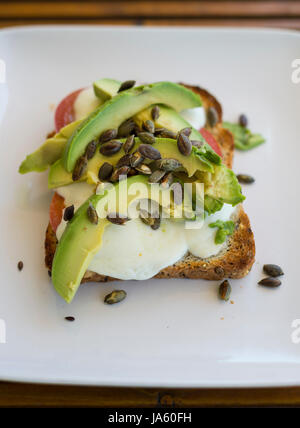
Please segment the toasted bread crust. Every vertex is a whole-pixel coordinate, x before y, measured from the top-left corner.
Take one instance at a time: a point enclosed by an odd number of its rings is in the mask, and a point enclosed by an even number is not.
[[[188,254],[182,259],[173,265],[162,270],[154,277],[159,278],[184,278],[197,279],[220,280],[226,278],[241,278],[247,275],[253,265],[255,258],[255,243],[248,216],[240,205],[236,215],[236,228],[229,240],[225,251],[216,256],[205,259],[198,258]],[[231,169],[232,166],[234,151],[234,141],[231,133],[222,127],[222,107],[213,95],[200,87],[187,85],[183,85],[192,90],[200,95],[206,112],[210,107],[214,107],[218,115],[218,123],[212,129],[207,122],[206,127],[215,137],[222,149],[224,163]],[[45,246],[45,262],[47,267],[51,272],[54,255],[56,250],[57,242],[56,235],[49,222],[46,233]],[[105,282],[118,280],[112,277],[101,275],[91,271],[86,271],[81,283],[88,282]]]

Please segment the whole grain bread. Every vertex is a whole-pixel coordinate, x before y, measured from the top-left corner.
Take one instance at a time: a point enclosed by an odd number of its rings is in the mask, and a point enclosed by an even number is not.
[[[249,219],[241,204],[236,210],[234,219],[236,225],[234,233],[228,240],[226,248],[216,256],[204,259],[196,257],[189,253],[176,263],[160,271],[155,277],[158,278],[184,278],[197,279],[220,280],[226,278],[241,278],[247,275],[253,265],[255,258],[255,242]],[[183,85],[187,87],[200,95],[202,99],[203,105],[206,111],[210,108],[214,108],[219,119],[213,128],[207,122],[205,126],[214,135],[220,146],[222,151],[224,163],[231,169],[232,165],[234,152],[234,142],[232,134],[227,130],[222,127],[222,107],[215,97],[205,90],[198,86]],[[46,233],[45,246],[45,261],[47,268],[51,271],[53,258],[56,250],[57,242],[56,235],[49,222]],[[108,282],[116,279],[108,276],[100,275],[94,272],[87,270],[81,282]]]

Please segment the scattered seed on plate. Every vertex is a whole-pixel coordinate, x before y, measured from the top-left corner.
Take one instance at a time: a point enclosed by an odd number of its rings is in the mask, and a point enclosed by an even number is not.
[[[73,205],[66,207],[64,211],[64,215],[63,217],[65,221],[69,221],[73,218],[74,214],[74,205]]]
[[[127,154],[133,149],[135,142],[135,136],[133,135],[129,135],[131,136],[128,136],[124,144],[123,145],[123,149],[125,153],[126,154]]]
[[[94,156],[96,152],[97,146],[97,142],[94,140],[87,145],[85,152],[85,155],[87,159],[88,160],[92,159]]]
[[[172,131],[168,130],[169,129],[161,128],[163,129],[158,129],[155,131],[155,135],[156,133],[158,137],[162,138],[177,139],[177,134]]]
[[[73,181],[78,181],[81,177],[85,171],[87,167],[87,157],[84,155],[78,159],[76,163],[73,171],[72,176]]]
[[[130,89],[135,86],[136,81],[134,80],[126,80],[128,81],[124,81],[121,85],[118,91],[118,93],[123,91],[126,90]]]
[[[245,114],[241,114],[239,117],[239,123],[242,127],[246,128],[248,124],[248,120],[246,115]]]
[[[115,290],[105,296],[104,301],[107,304],[113,304],[118,303],[125,299],[127,295],[127,293],[123,290]]]
[[[189,137],[181,132],[180,132],[178,136],[177,143],[178,150],[181,151],[179,152],[185,156],[189,156],[191,154],[192,148],[192,144],[190,140],[189,141]]]
[[[222,300],[227,301],[229,300],[231,294],[232,288],[231,290],[231,286],[228,280],[226,280],[222,282],[219,287],[219,296]]]
[[[22,261],[19,261],[17,265],[19,271],[21,271],[23,269],[24,265]]]
[[[119,140],[112,140],[100,146],[100,153],[104,155],[105,156],[111,156],[115,154],[121,150],[122,144]]]
[[[118,131],[117,129],[108,129],[101,134],[99,139],[100,143],[104,143],[114,139],[117,137]]]
[[[245,174],[238,174],[237,177],[238,181],[243,184],[251,184],[255,182],[254,176],[253,178],[252,176]]]
[[[266,286],[272,288],[273,288],[277,287],[281,285],[281,281],[279,279],[272,277],[267,277],[258,282],[259,285]]]
[[[138,135],[138,137],[143,143],[148,144],[153,144],[155,143],[155,139],[154,135],[148,132],[140,132]]]
[[[96,225],[98,224],[98,215],[96,210],[91,203],[90,203],[87,209],[87,215],[90,222]]]
[[[146,158],[152,160],[156,160],[161,159],[161,155],[159,151],[160,150],[158,150],[152,146],[147,144],[141,144],[138,149],[138,150],[144,158]]]
[[[158,107],[157,105],[153,107],[151,111],[151,116],[153,120],[154,121],[155,121],[159,118],[160,112],[159,105]]]
[[[125,154],[125,155],[121,157],[118,161],[116,165],[117,168],[124,166],[129,166],[130,164],[131,156],[133,155],[129,154]]]
[[[66,319],[65,320],[69,321],[70,322],[76,321],[74,320],[76,319],[72,316],[68,316],[64,318]]]
[[[111,175],[113,171],[113,165],[107,162],[104,162],[99,169],[98,176],[98,177],[100,180],[104,180],[108,179]]]
[[[133,120],[132,118],[129,118],[120,125],[118,129],[118,137],[121,138],[128,137],[136,128],[136,124]]]
[[[210,106],[207,112],[207,121],[210,127],[213,128],[217,123],[219,119],[218,116],[218,114],[215,108]]]
[[[280,266],[273,264],[265,264],[263,267],[263,271],[268,275],[272,277],[276,277],[284,275],[284,273]]]

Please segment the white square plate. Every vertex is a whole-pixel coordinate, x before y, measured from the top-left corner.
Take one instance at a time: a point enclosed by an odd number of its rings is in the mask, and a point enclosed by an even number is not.
[[[6,328],[6,343],[0,344],[0,379],[25,381],[107,385],[202,387],[280,385],[300,385],[300,344],[296,344],[297,332],[292,326],[293,320],[300,319],[300,289],[298,267],[300,235],[299,221],[300,145],[300,85],[292,82],[292,61],[300,56],[300,35],[294,32],[250,29],[143,28],[59,27],[11,28],[0,32],[0,58],[6,63],[6,82],[0,84],[0,155],[1,240],[0,259],[0,323],[2,339]],[[18,175],[17,170],[22,159],[43,141],[45,134],[53,129],[53,112],[50,107],[71,91],[89,84],[100,77],[111,77],[121,80],[133,79],[150,82],[162,80],[181,81],[202,86],[216,95],[223,105],[225,119],[235,119],[242,111],[248,115],[252,130],[263,133],[268,139],[266,144],[250,152],[236,154],[234,171],[254,174],[257,183],[244,189],[247,197],[245,207],[251,219],[257,246],[257,260],[248,278],[232,281],[234,304],[220,302],[217,297],[217,283],[197,280],[155,280],[123,283],[129,297],[122,304],[110,307],[103,304],[103,296],[114,288],[115,284],[86,285],[81,287],[72,304],[68,305],[54,292],[44,266],[44,238],[51,192],[46,190],[47,174]],[[281,288],[271,290],[258,286],[263,263],[279,263],[285,271]],[[76,317],[74,324],[63,320],[68,314]],[[24,260],[24,269],[20,273],[16,267],[19,260]]]

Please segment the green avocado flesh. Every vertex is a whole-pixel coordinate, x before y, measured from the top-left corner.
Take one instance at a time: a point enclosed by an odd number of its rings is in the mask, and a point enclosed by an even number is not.
[[[249,129],[238,124],[227,122],[223,122],[223,127],[229,130],[233,134],[235,147],[240,150],[245,151],[252,149],[260,145],[266,141],[262,135],[258,134],[253,134]]]
[[[183,169],[187,172],[188,176],[193,176],[197,171],[214,172],[214,165],[203,158],[201,153],[198,149],[194,147],[190,156],[185,156],[180,153],[177,147],[177,141],[172,139],[160,138],[156,138],[156,142],[152,146],[158,150],[163,158],[172,158],[177,160],[182,163]],[[88,163],[86,173],[81,177],[81,181],[86,181],[91,184],[95,184],[99,182],[98,174],[100,166],[105,162],[108,162],[115,166],[120,158],[125,155],[122,149],[119,152],[112,156],[104,156],[97,150],[95,155]],[[61,159],[51,166],[49,173],[48,182],[49,188],[55,188],[73,183],[72,177],[72,173],[68,173],[65,169]],[[135,144],[134,149],[136,150],[141,143],[142,143],[139,138],[135,138]]]
[[[84,153],[86,147],[92,140],[97,139],[102,132],[111,128],[118,128],[121,123],[153,104],[161,103],[172,107],[174,110],[179,111],[189,108],[197,107],[201,106],[201,100],[199,96],[191,91],[180,85],[169,82],[159,82],[154,84],[137,87],[120,93],[98,108],[85,119],[77,128],[69,139],[63,155],[63,163],[65,168],[68,172],[72,171],[78,158]]]
[[[67,302],[71,302],[78,288],[82,278],[88,267],[93,257],[101,247],[103,233],[105,229],[110,223],[106,218],[106,211],[109,205],[111,198],[117,197],[116,212],[124,214],[119,208],[118,201],[119,193],[123,198],[126,193],[126,187],[133,186],[127,193],[127,207],[136,200],[147,199],[150,194],[151,185],[148,184],[147,177],[141,176],[134,176],[117,184],[106,190],[100,195],[95,194],[88,199],[76,212],[74,216],[67,226],[57,246],[53,262],[52,271],[52,281],[56,290]],[[97,226],[89,221],[87,214],[87,210],[90,203],[97,211],[99,218]],[[161,204],[161,196],[155,201]],[[143,184],[142,188],[138,185]]]
[[[69,124],[60,130],[57,134],[52,137],[47,139],[36,151],[26,157],[26,158],[21,164],[19,168],[19,173],[24,174],[31,172],[41,172],[47,169],[56,161],[61,158],[68,139],[73,133],[76,128],[82,121],[76,121]]]
[[[103,102],[104,102],[111,98],[117,94],[121,84],[121,82],[116,80],[107,78],[103,78],[98,80],[93,83],[93,87],[95,95]]]

